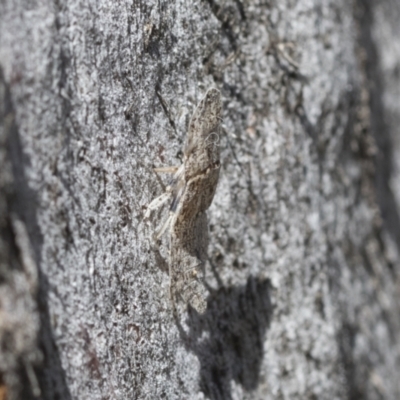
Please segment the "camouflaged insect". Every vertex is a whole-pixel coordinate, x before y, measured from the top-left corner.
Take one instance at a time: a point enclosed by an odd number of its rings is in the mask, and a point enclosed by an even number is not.
[[[211,205],[216,189],[219,177],[220,163],[219,138],[222,106],[220,91],[214,88],[210,88],[195,110],[190,122],[186,141],[183,151],[183,164],[179,167],[154,169],[160,172],[174,172],[171,183],[164,194],[154,200],[149,204],[145,217],[149,217],[152,210],[156,209],[166,202],[171,200],[169,216],[157,234],[158,239],[168,228],[170,233],[170,261],[169,266],[171,298],[175,308],[176,302],[180,299],[189,304],[200,313],[205,312],[207,291],[204,285],[204,266],[207,255],[208,237],[208,225],[206,211]]]

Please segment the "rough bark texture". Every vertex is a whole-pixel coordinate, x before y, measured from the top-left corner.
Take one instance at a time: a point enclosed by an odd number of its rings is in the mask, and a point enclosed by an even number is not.
[[[345,0],[195,1],[26,1],[4,0],[0,3],[1,130],[0,267],[0,397],[7,391],[9,398],[78,399],[400,399],[400,317],[399,268],[400,208],[398,110],[400,51],[398,39],[400,5],[393,1],[351,3]],[[191,309],[175,320],[169,296],[168,240],[156,243],[151,239],[154,228],[143,221],[145,206],[163,191],[163,181],[152,168],[179,164],[190,115],[205,91],[215,85],[223,94],[222,170],[216,196],[208,213],[210,237],[206,270],[209,296],[204,316]]]

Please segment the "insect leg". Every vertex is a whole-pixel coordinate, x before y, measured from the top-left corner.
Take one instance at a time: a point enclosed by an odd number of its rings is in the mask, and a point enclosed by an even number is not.
[[[160,196],[154,199],[147,207],[146,214],[145,212],[144,218],[147,219],[149,218],[152,211],[157,209],[159,208],[171,198],[171,192],[169,191],[167,191]]]

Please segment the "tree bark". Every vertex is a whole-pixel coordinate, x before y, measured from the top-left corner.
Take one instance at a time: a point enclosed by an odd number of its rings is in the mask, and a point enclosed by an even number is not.
[[[400,399],[400,308],[399,277],[400,211],[398,111],[400,48],[396,42],[400,5],[390,0],[374,1],[314,0],[249,2],[240,0],[87,2],[76,0],[67,2],[3,0],[0,5],[0,188],[0,399],[159,399]],[[174,317],[168,279],[168,233],[158,241],[152,238],[156,227],[168,214],[167,206],[148,224],[143,217],[149,202],[164,191],[169,179],[154,172],[154,167],[180,166],[189,119],[196,105],[209,87],[217,87],[223,95],[223,133],[220,138],[222,167],[216,194],[208,213],[210,239],[206,267],[207,308],[203,315],[188,307]]]

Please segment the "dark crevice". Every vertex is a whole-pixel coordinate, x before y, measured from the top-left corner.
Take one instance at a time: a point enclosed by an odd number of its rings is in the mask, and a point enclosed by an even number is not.
[[[24,153],[17,124],[14,118],[8,128],[7,147],[7,154],[10,160],[12,175],[12,196],[9,203],[9,212],[14,213],[20,220],[24,222],[34,255],[35,261],[38,268],[38,291],[36,299],[40,318],[40,329],[38,335],[38,345],[43,357],[42,362],[34,366],[34,370],[41,392],[41,399],[53,399],[67,400],[71,399],[58,351],[55,342],[50,321],[47,293],[47,279],[40,267],[43,238],[37,220],[37,212],[38,202],[36,194],[29,186],[25,172],[30,166],[30,161]],[[3,108],[6,114],[14,117],[14,113],[10,91],[0,69],[0,78],[5,88]],[[25,369],[20,367],[20,380],[26,383],[21,387],[23,398],[29,399],[30,385]]]
[[[374,3],[370,1],[360,0],[356,0],[357,14],[360,30],[360,44],[367,55],[365,64],[370,103],[370,128],[378,150],[375,160],[375,184],[378,204],[380,209],[384,226],[400,250],[400,217],[395,199],[390,186],[390,180],[392,175],[393,165],[393,145],[391,135],[391,130],[386,120],[385,109],[383,99],[385,90],[384,85],[384,78],[380,67],[379,58],[377,47],[372,34],[373,21],[373,11]]]
[[[228,40],[230,44],[233,51],[238,51],[238,36],[235,32],[234,27],[242,24],[246,22],[246,17],[244,8],[240,1],[234,1],[235,7],[231,4],[224,4],[223,6],[219,5],[216,1],[212,0],[205,0],[209,5],[212,12],[215,16],[221,23],[221,29],[223,33]]]
[[[356,363],[354,359],[353,352],[357,328],[348,324],[344,324],[338,334],[339,352],[344,371],[346,392],[348,400],[360,400],[366,398],[365,388],[359,384],[357,377],[358,376]]]

